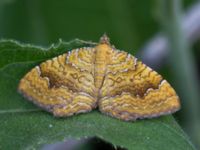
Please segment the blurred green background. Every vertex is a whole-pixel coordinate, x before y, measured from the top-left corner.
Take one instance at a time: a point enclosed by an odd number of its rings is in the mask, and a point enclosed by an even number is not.
[[[0,39],[14,39],[21,42],[46,47],[50,46],[53,43],[57,43],[59,39],[63,39],[65,42],[77,38],[90,41],[98,42],[100,36],[106,32],[111,39],[111,43],[115,45],[117,48],[128,51],[135,55],[140,53],[140,51],[149,40],[157,33],[165,30],[170,34],[169,28],[165,26],[170,19],[161,15],[162,19],[159,18],[160,13],[162,13],[162,7],[166,7],[159,5],[159,1],[151,0],[95,0],[61,0],[57,1],[53,0],[0,0]],[[182,101],[182,110],[176,114],[177,121],[183,128],[197,145],[200,137],[200,130],[199,123],[200,117],[197,108],[200,107],[198,100],[200,98],[194,94],[198,95],[198,92],[196,85],[192,88],[197,89],[197,93],[190,93],[191,90],[183,89],[181,84],[176,81],[177,77],[176,71],[179,72],[179,70],[173,69],[172,64],[166,63],[155,69],[166,78],[173,86],[177,91]],[[192,55],[191,59],[192,63],[187,67],[194,68],[198,72],[197,68],[200,63],[199,59],[200,55],[199,51],[200,47],[200,42],[196,42],[192,45],[188,46],[189,53]],[[198,2],[194,0],[182,0],[183,12],[193,4]],[[175,60],[170,62],[178,62],[180,57],[176,55],[177,53],[170,53],[176,56],[170,57]],[[198,84],[200,81],[192,76],[187,78],[192,80]],[[186,106],[191,103],[191,108]],[[143,57],[138,54],[139,59]],[[195,104],[197,107],[192,108]],[[172,38],[172,41],[177,41]],[[184,83],[184,80],[179,81]]]
[[[110,36],[112,41],[117,47],[125,49],[131,49],[135,51],[141,47],[146,40],[152,36],[155,32],[159,30],[158,25],[154,17],[154,2],[143,0],[139,1],[105,0],[98,1],[90,0],[86,0],[82,1],[78,0],[61,0],[57,1],[53,0],[0,0],[1,5],[0,10],[1,12],[0,17],[1,23],[0,34],[2,38],[12,38],[27,43],[31,43],[39,45],[48,46],[49,44],[57,42],[59,38],[61,38],[66,41],[76,38],[87,40],[98,41],[100,36],[105,32]]]

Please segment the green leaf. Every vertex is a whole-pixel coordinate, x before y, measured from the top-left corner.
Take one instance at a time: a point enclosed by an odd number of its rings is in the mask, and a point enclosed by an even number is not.
[[[40,109],[25,99],[17,92],[17,88],[19,81],[23,76],[27,72],[33,67],[40,62],[66,52],[68,50],[78,47],[89,46],[93,45],[93,43],[77,40],[69,42],[61,42],[56,46],[52,46],[48,49],[24,44],[20,44],[14,41],[8,41],[4,40],[0,42],[0,129],[0,149],[36,149],[41,148],[44,144],[48,144],[66,140],[70,138],[74,138],[91,137],[96,136],[115,145],[121,146],[131,150],[131,149],[138,150],[171,149],[182,150],[184,149],[191,150],[195,149],[188,138],[171,115],[153,119],[140,120],[135,122],[126,122],[115,119],[102,114],[97,110],[92,111],[92,112],[67,118],[55,118],[50,114]]]

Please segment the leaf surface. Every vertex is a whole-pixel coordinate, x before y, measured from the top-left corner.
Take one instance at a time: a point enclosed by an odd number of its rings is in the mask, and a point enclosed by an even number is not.
[[[95,136],[99,137],[115,145],[121,146],[128,149],[141,150],[169,149],[184,150],[184,149],[191,150],[195,149],[188,138],[171,115],[161,117],[154,119],[141,120],[134,122],[126,122],[115,119],[102,114],[97,110],[92,111],[92,112],[67,118],[55,118],[50,114],[40,109],[22,97],[17,91],[17,87],[20,79],[33,67],[43,61],[63,53],[74,48],[93,45],[92,43],[79,40],[75,40],[70,42],[60,42],[57,46],[53,46],[47,49],[39,47],[19,43],[15,41],[4,40],[0,42],[0,129],[0,149],[36,149],[41,148],[44,144],[48,144],[66,140],[72,138],[92,137]]]

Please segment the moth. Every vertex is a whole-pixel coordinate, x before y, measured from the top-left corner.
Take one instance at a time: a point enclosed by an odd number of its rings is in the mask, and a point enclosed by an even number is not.
[[[167,81],[160,75],[149,67],[127,52],[118,50],[111,45],[108,36],[104,35],[100,38],[100,42],[94,47],[86,47],[75,49],[44,62],[35,67],[23,77],[20,81],[18,89],[22,95],[35,104],[57,117],[71,116],[76,114],[89,112],[97,107],[102,113],[126,121],[133,121],[137,119],[157,117],[163,115],[170,114],[180,109],[180,101],[175,91]]]

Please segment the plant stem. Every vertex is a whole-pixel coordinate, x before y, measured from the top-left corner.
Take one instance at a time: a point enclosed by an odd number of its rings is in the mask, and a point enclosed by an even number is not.
[[[189,45],[184,32],[181,25],[182,20],[181,1],[179,0],[158,0],[159,7],[159,16],[160,22],[163,28],[168,39],[170,51],[170,63],[173,75],[176,83],[174,84],[180,97],[182,105],[181,114],[184,115],[184,120],[183,125],[188,133],[196,144],[200,144],[200,119],[198,115],[200,114],[198,107],[200,106],[199,101],[200,96],[196,68],[192,54],[190,50]]]

